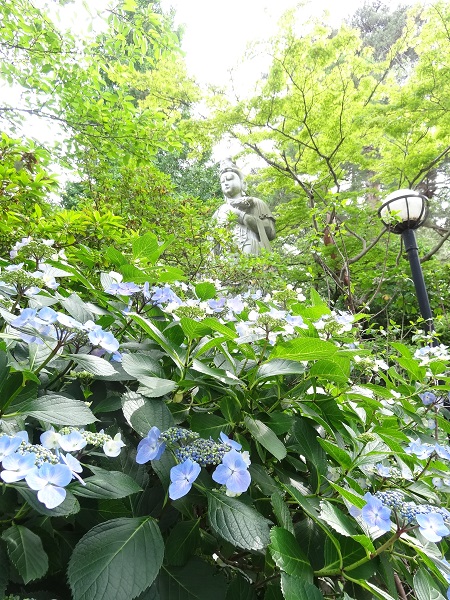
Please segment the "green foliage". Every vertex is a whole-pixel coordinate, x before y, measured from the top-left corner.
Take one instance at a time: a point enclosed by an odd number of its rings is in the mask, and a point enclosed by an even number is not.
[[[448,473],[448,350],[445,346],[416,348],[394,341],[381,354],[361,339],[359,326],[351,315],[331,312],[315,292],[307,302],[294,290],[277,291],[263,301],[258,294],[225,293],[217,305],[216,286],[204,281],[189,286],[165,285],[160,246],[151,233],[131,240],[129,254],[104,248],[104,262],[113,259],[118,270],[138,272],[139,283],[120,279],[118,271],[95,273],[95,267],[81,269],[62,258],[53,272],[61,285],[57,288],[51,278],[27,294],[17,283],[40,266],[49,246],[35,240],[22,241],[11,271],[3,271],[10,261],[3,259],[2,274],[17,273],[1,285],[0,412],[2,427],[0,438],[2,491],[0,594],[39,597],[86,599],[146,598],[207,600],[212,597],[277,600],[395,598],[400,587],[412,600],[443,597],[448,576],[447,528],[434,538],[417,524],[414,511],[443,516],[443,524],[450,525],[447,509]],[[5,443],[13,443],[49,462],[59,460],[52,443],[40,437],[45,430],[61,444],[69,433],[87,444],[59,452],[81,460],[76,479],[59,488],[63,494],[52,508],[55,491],[36,490],[29,472],[11,479]],[[220,442],[205,454],[199,449],[224,433],[243,446],[238,469],[249,473],[249,487],[233,493],[216,472],[232,451]],[[172,501],[176,470],[196,439],[202,470],[189,489]],[[389,531],[375,527],[369,510],[374,501],[386,506]],[[162,454],[141,455],[157,426],[157,442],[167,444]],[[17,432],[26,430],[30,441],[14,441]]]

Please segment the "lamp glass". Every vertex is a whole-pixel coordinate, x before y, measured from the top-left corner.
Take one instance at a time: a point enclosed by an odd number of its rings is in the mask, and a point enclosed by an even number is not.
[[[424,222],[427,210],[425,197],[419,193],[409,189],[400,189],[388,195],[385,201],[379,211],[379,215],[384,223],[389,226],[392,231],[400,233],[405,227],[410,228],[416,228]]]

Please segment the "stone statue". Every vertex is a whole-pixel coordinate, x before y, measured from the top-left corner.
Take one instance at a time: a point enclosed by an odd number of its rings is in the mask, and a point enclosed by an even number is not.
[[[267,204],[258,198],[250,197],[245,195],[246,188],[243,174],[230,157],[220,163],[220,180],[225,202],[214,214],[213,216],[220,225],[226,225],[230,223],[230,216],[235,215],[236,222],[232,223],[232,231],[234,239],[241,252],[256,255],[260,254],[261,249],[271,252],[270,240],[275,239],[275,220]]]

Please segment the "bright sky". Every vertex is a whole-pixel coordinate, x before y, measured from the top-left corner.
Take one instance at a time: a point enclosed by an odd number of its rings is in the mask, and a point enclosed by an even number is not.
[[[176,24],[185,24],[183,48],[186,53],[186,62],[190,72],[200,84],[224,85],[228,80],[227,73],[230,68],[235,66],[244,53],[248,42],[256,40],[266,39],[276,32],[278,20],[285,11],[300,4],[299,18],[305,21],[312,16],[322,16],[327,10],[333,25],[338,25],[340,21],[353,14],[357,8],[364,4],[364,0],[306,0],[301,3],[294,0],[160,0],[164,11],[172,7],[176,10]],[[400,0],[384,0],[394,8]],[[408,0],[404,0],[403,4],[409,4]]]

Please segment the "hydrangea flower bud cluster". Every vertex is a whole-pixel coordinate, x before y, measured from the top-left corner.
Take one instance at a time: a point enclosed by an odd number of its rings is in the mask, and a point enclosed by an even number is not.
[[[170,472],[171,483],[169,487],[169,497],[173,500],[179,499],[188,493],[201,471],[201,467],[217,466],[212,475],[213,480],[226,487],[227,495],[237,495],[247,490],[252,480],[248,471],[250,464],[248,453],[240,453],[241,445],[230,439],[224,433],[220,433],[221,441],[217,442],[200,438],[198,434],[182,428],[172,427],[162,434],[157,427],[152,427],[145,438],[138,444],[136,460],[137,464],[144,464],[152,460],[159,460],[168,446],[179,462]]]
[[[38,500],[49,509],[59,506],[66,497],[65,487],[75,478],[84,483],[79,475],[82,471],[82,467],[79,461],[71,452],[78,452],[91,442],[95,445],[103,445],[103,449],[106,455],[112,457],[117,456],[124,445],[118,433],[114,438],[102,432],[95,434],[83,431],[76,428],[68,427],[56,432],[52,428],[41,435],[41,444],[31,444],[25,431],[19,432],[14,435],[0,434],[0,463],[1,467],[0,476],[4,483],[11,484],[24,480],[31,489],[36,491]],[[82,435],[87,433],[91,435]]]
[[[450,534],[450,512],[443,508],[428,504],[417,504],[412,501],[405,501],[404,494],[397,490],[386,490],[377,492],[374,495],[384,506],[392,510],[405,522],[409,524],[422,526],[424,522],[423,516],[427,517],[431,515],[434,521],[441,524],[440,531],[442,530],[441,537]],[[429,541],[440,541],[438,540],[430,539],[430,534],[425,534],[421,531]],[[445,533],[445,528],[448,531]]]

